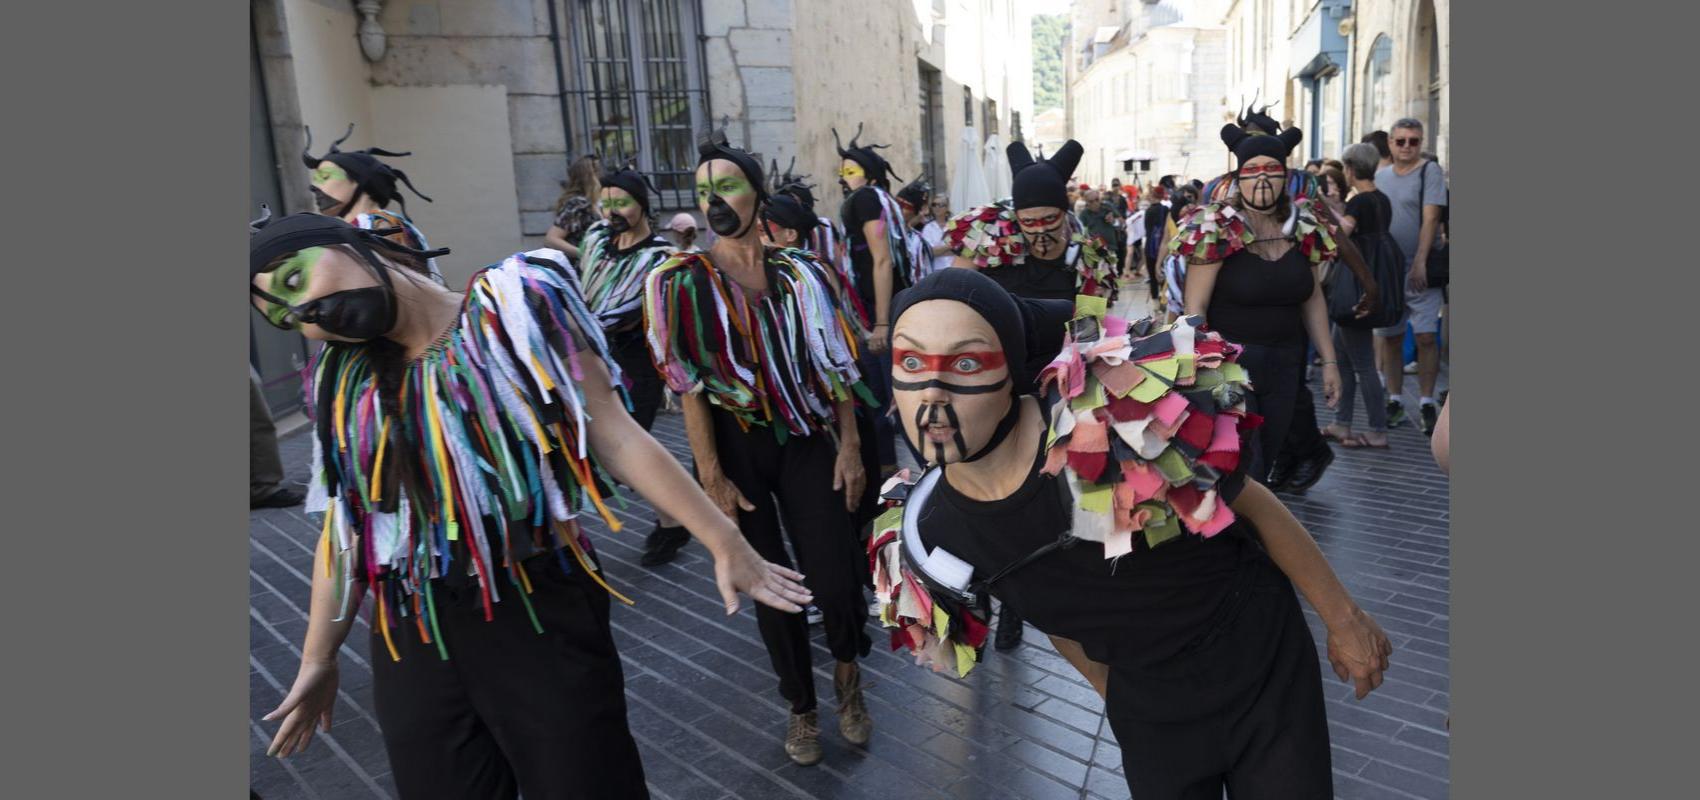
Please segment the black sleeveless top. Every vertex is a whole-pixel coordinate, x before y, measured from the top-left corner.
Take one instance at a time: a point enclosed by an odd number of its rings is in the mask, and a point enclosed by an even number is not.
[[[1308,260],[1295,244],[1279,259],[1270,262],[1245,247],[1225,258],[1217,275],[1206,317],[1209,326],[1234,344],[1283,345],[1301,343],[1307,339],[1302,310],[1315,288],[1315,278]]]
[[[1064,256],[1054,259],[1040,259],[1031,254],[1026,255],[1022,263],[984,269],[983,273],[1015,296],[1036,299],[1056,299],[1073,301],[1077,292],[1077,272],[1067,260],[1068,250],[1064,250]]]

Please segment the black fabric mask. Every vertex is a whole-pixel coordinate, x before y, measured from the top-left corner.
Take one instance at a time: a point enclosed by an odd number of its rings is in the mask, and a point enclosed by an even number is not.
[[[709,227],[718,235],[736,238],[747,230],[748,225],[742,225],[743,221],[735,210],[718,193],[710,195],[709,206],[706,216]]]
[[[447,249],[415,250],[385,238],[401,229],[360,229],[336,217],[312,213],[298,213],[273,222],[269,208],[262,206],[264,216],[250,224],[250,279],[277,258],[312,247],[346,245],[353,249],[382,285],[333,293],[293,307],[250,283],[250,292],[273,304],[289,308],[300,322],[316,324],[328,332],[344,338],[364,341],[381,337],[395,326],[396,316],[393,288],[389,272],[373,251],[374,247],[424,258],[449,254]]]
[[[297,306],[292,306],[257,288],[252,292],[271,303],[289,308],[298,323],[315,324],[327,332],[343,338],[359,341],[367,341],[381,337],[393,326],[394,316],[389,290],[383,285],[335,292]]]
[[[631,230],[631,225],[627,218],[620,214],[613,214],[607,218],[608,227],[611,232],[617,235],[625,233]]]
[[[343,202],[329,195],[317,186],[309,186],[312,193],[317,210],[321,213],[329,213],[334,209],[344,204]]]

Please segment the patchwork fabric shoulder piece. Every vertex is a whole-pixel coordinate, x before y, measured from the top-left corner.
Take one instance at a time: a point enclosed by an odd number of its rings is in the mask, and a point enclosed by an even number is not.
[[[1245,408],[1251,385],[1245,368],[1235,362],[1242,348],[1196,326],[1198,318],[1185,318],[1165,327],[1149,319],[1131,323],[1106,314],[1103,299],[1081,296],[1061,353],[1041,372],[1041,388],[1052,400],[1044,473],[1064,475],[1075,498],[1072,531],[1076,538],[1102,542],[1106,559],[1127,555],[1141,545],[1153,548],[1187,533],[1211,538],[1234,522],[1233,511],[1218,498],[1217,484],[1237,469],[1246,434],[1262,422]]]
[[[1016,223],[1011,206],[995,204],[974,209],[954,217],[945,228],[944,240],[954,255],[967,259],[980,268],[992,268],[1022,263],[1028,248]]]
[[[949,671],[964,678],[980,659],[989,631],[985,613],[957,599],[932,593],[906,562],[902,544],[905,502],[918,482],[906,468],[888,480],[882,489],[881,500],[886,510],[877,518],[867,547],[881,625],[891,630],[891,649],[907,648],[919,663],[939,672]]]
[[[1189,259],[1206,263],[1219,262],[1242,249],[1254,240],[1255,236],[1239,211],[1226,201],[1193,206],[1182,214],[1176,233],[1169,243],[1170,252]]]
[[[1090,233],[1076,215],[1070,212],[1071,243],[1080,248],[1075,264],[1077,272],[1077,293],[1105,298],[1113,301],[1118,292],[1114,258],[1110,251],[1110,246],[1099,237]]]
[[[1321,216],[1314,206],[1321,201],[1313,197],[1304,197],[1294,201],[1293,236],[1300,251],[1312,265],[1319,265],[1339,257],[1337,245],[1327,226],[1321,222]]]

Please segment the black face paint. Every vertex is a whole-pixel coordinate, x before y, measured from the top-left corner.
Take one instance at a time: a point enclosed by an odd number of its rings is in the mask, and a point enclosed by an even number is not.
[[[968,451],[965,439],[963,436],[959,418],[954,411],[954,406],[950,404],[944,404],[943,409],[947,417],[948,423],[953,432],[953,442],[957,447],[959,454],[966,455]]]
[[[933,388],[938,388],[954,394],[981,394],[1001,391],[1010,381],[1007,375],[997,383],[980,386],[963,385],[947,382],[937,378],[933,378],[923,381],[905,381],[892,377],[891,384],[894,390],[917,391]]]
[[[250,291],[268,302],[290,309],[294,324],[315,324],[327,332],[336,336],[357,341],[366,341],[378,338],[388,332],[392,317],[388,290],[380,285],[335,292],[299,305],[289,305],[278,298],[252,286]]]
[[[718,192],[711,189],[709,200],[709,208],[705,215],[710,227],[717,235],[740,239],[755,220],[753,214],[749,224],[740,227],[742,221],[736,210],[732,208]],[[712,163],[709,167],[709,177],[711,188],[714,180]]]
[[[321,213],[325,213],[340,205],[342,202],[324,192],[323,190],[316,186],[311,186],[310,189],[312,193],[317,210]]]
[[[616,235],[622,234],[627,232],[631,229],[631,225],[629,221],[624,215],[618,214],[611,214],[607,220],[609,230]]]
[[[1269,176],[1261,174],[1253,186],[1252,192],[1245,199],[1246,205],[1256,210],[1263,211],[1274,208],[1278,201],[1278,194]]]

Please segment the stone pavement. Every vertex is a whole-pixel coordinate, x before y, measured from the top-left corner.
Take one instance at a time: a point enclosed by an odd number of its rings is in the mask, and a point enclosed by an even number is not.
[[[822,700],[824,763],[807,769],[790,764],[782,749],[786,716],[748,605],[730,619],[719,606],[708,560],[700,546],[690,545],[676,562],[651,572],[636,563],[652,516],[640,503],[620,515],[628,529],[615,535],[596,527],[593,534],[611,584],[638,601],[632,608],[615,602],[612,621],[624,661],[630,720],[655,798],[722,800],[726,798],[1127,798],[1118,750],[1094,693],[1038,632],[1028,627],[1025,645],[1012,654],[988,650],[984,663],[966,681],[935,674],[886,649],[884,632],[874,629],[875,651],[864,664],[876,734],[865,751],[843,743],[831,719],[830,657],[816,627],[816,682]],[[1448,790],[1449,491],[1420,432],[1410,425],[1393,430],[1391,451],[1337,449],[1338,458],[1323,480],[1303,495],[1283,497],[1312,533],[1353,595],[1383,626],[1396,649],[1384,686],[1360,703],[1323,663],[1338,798],[1446,798]],[[263,754],[276,725],[259,721],[281,698],[294,677],[304,630],[311,560],[320,527],[298,509],[256,511],[250,516],[250,765],[252,786],[263,799],[395,797],[395,790],[373,714],[365,614],[343,650],[341,698],[330,735],[320,734],[307,752],[282,761]],[[291,480],[304,482],[311,445],[305,432],[295,432],[281,442]],[[663,413],[656,424],[656,437],[675,453],[688,453],[679,416]],[[1322,654],[1322,627],[1306,608]]]

